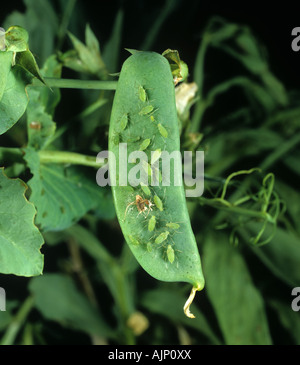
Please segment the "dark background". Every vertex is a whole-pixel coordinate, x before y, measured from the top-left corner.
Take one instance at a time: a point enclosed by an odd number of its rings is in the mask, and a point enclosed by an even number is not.
[[[287,1],[275,3],[262,2],[240,2],[236,4],[229,2],[214,2],[195,0],[173,0],[178,3],[176,9],[164,24],[154,45],[152,50],[160,53],[169,48],[177,49],[192,69],[196,54],[201,38],[201,33],[208,20],[215,15],[222,16],[228,20],[249,26],[255,35],[266,46],[273,72],[284,83],[287,88],[297,88],[300,82],[300,75],[298,71],[300,59],[300,52],[294,52],[291,48],[292,37],[291,32],[293,28],[300,25],[299,12],[300,6]],[[165,3],[161,0],[90,0],[86,1],[78,0],[76,6],[81,8],[81,18],[82,38],[83,40],[85,23],[89,22],[101,45],[108,39],[118,9],[123,6],[125,12],[122,48],[138,48]],[[1,2],[0,25],[8,14],[13,10],[26,11],[22,0],[13,2]],[[220,66],[217,59],[210,59],[211,65],[216,71]],[[58,3],[64,4],[67,0],[58,1],[52,0],[58,10]],[[127,54],[124,50],[123,57],[127,59]]]

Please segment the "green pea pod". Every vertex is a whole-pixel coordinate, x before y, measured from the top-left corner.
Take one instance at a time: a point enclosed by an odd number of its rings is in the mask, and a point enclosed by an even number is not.
[[[137,179],[146,171],[146,176],[149,180],[149,189],[151,196],[145,194],[145,181],[135,184],[137,186],[125,186],[124,177],[120,172],[120,167],[124,167],[130,154],[135,151],[140,151],[141,141],[148,141],[143,146],[142,153],[146,153],[148,159],[147,163],[151,164],[151,152],[155,154],[157,161],[157,151],[166,152],[180,151],[180,139],[176,109],[174,84],[169,62],[162,56],[153,52],[136,52],[124,62],[120,75],[114,99],[111,117],[109,135],[109,150],[114,153],[115,159],[109,158],[109,169],[111,182],[116,182],[112,188],[117,215],[124,236],[129,246],[139,263],[150,275],[159,280],[171,282],[177,281],[190,283],[193,287],[189,298],[184,307],[185,315],[194,318],[189,308],[196,291],[204,288],[204,281],[199,253],[188,215],[183,184],[175,186],[176,179],[182,182],[182,171],[170,163],[170,186],[164,186],[163,181],[159,180],[158,186],[152,186],[149,174],[149,170],[141,167]],[[135,160],[127,164],[128,178],[133,168],[138,169],[139,165]],[[128,117],[129,123],[123,128],[122,119],[125,113]],[[127,144],[126,149],[120,153],[119,141]],[[141,90],[144,91],[141,99]],[[119,136],[117,141],[115,135]]]

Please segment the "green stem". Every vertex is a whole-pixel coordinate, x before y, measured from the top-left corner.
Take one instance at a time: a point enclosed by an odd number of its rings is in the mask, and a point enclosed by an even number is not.
[[[90,156],[72,152],[64,151],[39,150],[40,162],[45,164],[49,163],[60,164],[70,164],[87,166],[91,167],[98,168],[105,164],[98,163],[95,156]],[[7,161],[20,162],[24,163],[23,157],[25,152],[20,148],[16,148],[0,147],[0,165],[3,165],[4,161],[7,162]]]
[[[28,315],[33,307],[34,301],[33,297],[29,296],[24,302],[14,318],[6,330],[6,331],[0,342],[0,345],[11,345],[13,344],[18,333],[26,319]]]
[[[290,151],[299,143],[300,143],[300,133],[298,133],[284,143],[282,144],[266,157],[264,161],[260,164],[260,168],[263,170],[267,170],[271,166],[278,160],[288,153]]]
[[[57,33],[58,42],[56,43],[58,44],[57,48],[59,51],[62,47],[63,43],[67,30],[72,14],[74,8],[77,0],[68,0],[68,2],[66,6],[65,7],[61,22]]]
[[[58,151],[42,150],[40,151],[39,152],[40,162],[45,164],[49,163],[62,164],[69,164],[80,165],[98,168],[102,166],[104,164],[101,164],[96,161],[96,157],[92,156],[82,155],[82,154],[64,151]]]
[[[117,85],[117,81],[107,81],[87,80],[67,79],[53,78],[49,78],[45,77],[44,79],[47,86],[51,88],[67,88],[76,89],[111,90],[115,90]],[[30,87],[42,87],[46,86],[37,79],[34,79]]]
[[[79,225],[75,225],[67,230],[67,233],[76,240],[77,244],[81,247],[96,260],[99,271],[101,274],[104,281],[108,287],[113,297],[118,308],[118,313],[120,314],[121,326],[126,344],[135,344],[135,338],[131,330],[127,327],[126,322],[129,316],[134,310],[134,306],[129,286],[128,278],[128,274],[125,273],[119,261],[107,251],[105,247],[91,232]]]
[[[3,165],[4,161],[7,162],[7,161],[18,162],[24,162],[23,159],[23,153],[21,149],[19,148],[0,147],[0,166]]]

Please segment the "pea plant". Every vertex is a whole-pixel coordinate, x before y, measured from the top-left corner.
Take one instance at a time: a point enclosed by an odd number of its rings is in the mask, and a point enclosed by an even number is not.
[[[26,13],[14,12],[6,19],[0,32],[0,286],[6,290],[7,310],[0,314],[0,344],[32,344],[63,342],[61,332],[70,336],[72,343],[117,344],[269,344],[282,342],[279,332],[284,329],[291,343],[300,343],[299,319],[290,308],[290,289],[299,284],[299,192],[289,176],[299,177],[299,107],[295,91],[289,92],[272,72],[263,47],[247,27],[213,16],[203,29],[200,43],[192,68],[184,62],[184,54],[172,49],[156,52],[151,49],[163,23],[175,9],[174,1],[166,1],[163,10],[139,49],[126,49],[123,60],[119,59],[124,10],[118,10],[109,38],[103,48],[89,24],[85,26],[84,36],[69,31],[68,26],[76,15],[75,1],[69,1],[60,22],[50,2],[26,0]],[[196,158],[202,152],[204,156],[204,191],[194,196],[187,194],[191,185],[184,179],[181,164],[171,163],[166,185],[162,172],[164,156],[183,156],[186,151],[190,152],[190,176],[199,174]],[[206,61],[211,54],[237,63],[241,72],[212,85],[207,84],[206,75],[215,71]],[[47,31],[38,33],[32,24],[42,16]],[[237,96],[243,95],[229,111],[221,102]],[[22,287],[22,296],[10,299],[11,285]]]

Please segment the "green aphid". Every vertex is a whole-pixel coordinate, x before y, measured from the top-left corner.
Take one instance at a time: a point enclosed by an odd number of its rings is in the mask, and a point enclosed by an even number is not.
[[[160,123],[156,126],[158,126],[158,129],[161,135],[165,138],[169,137],[168,136],[168,133],[166,129],[163,127],[161,123]]]
[[[123,115],[120,121],[120,127],[122,131],[126,129],[128,122],[128,115],[127,113]]]
[[[140,183],[141,188],[145,195],[147,196],[151,196],[151,192],[148,186],[143,183]]]
[[[151,105],[148,105],[144,107],[140,110],[139,115],[147,115],[151,113],[154,109],[155,108]]]
[[[135,137],[133,137],[128,139],[127,142],[128,143],[133,143],[137,142],[142,138],[139,136]]]
[[[170,233],[169,231],[165,231],[163,232],[158,236],[156,237],[155,242],[156,244],[160,244],[165,241],[168,237]]]
[[[140,151],[144,151],[149,145],[151,143],[151,139],[147,138],[149,139],[145,139],[140,145],[139,149]]]
[[[156,223],[156,218],[153,214],[149,220],[148,225],[148,231],[151,232],[155,229]]]
[[[163,211],[163,204],[160,198],[156,195],[154,197],[154,203],[159,210],[162,211]]]
[[[143,160],[142,161],[142,167],[149,177],[150,175],[151,177],[152,172],[151,165],[147,162]]]
[[[169,262],[172,263],[173,263],[175,258],[175,254],[174,250],[170,244],[169,244],[166,251],[167,257]]]
[[[155,149],[157,150],[151,152],[151,164],[155,163],[160,157],[162,152],[160,148],[159,149]]]
[[[147,100],[147,95],[146,91],[143,87],[143,86],[140,85],[139,88],[139,98],[142,102],[146,102]]]
[[[113,134],[112,140],[114,144],[114,145],[118,145],[121,141],[120,134],[116,132]]]
[[[153,248],[152,244],[153,243],[149,242],[146,244],[147,250],[149,253],[152,252]]]
[[[132,244],[137,246],[140,245],[140,242],[135,238],[131,235],[129,235],[129,238]]]
[[[168,223],[167,222],[166,227],[176,230],[180,228],[180,225],[177,223]]]

